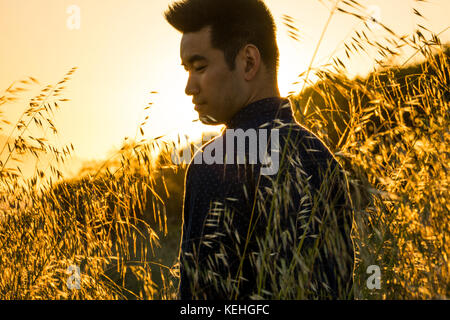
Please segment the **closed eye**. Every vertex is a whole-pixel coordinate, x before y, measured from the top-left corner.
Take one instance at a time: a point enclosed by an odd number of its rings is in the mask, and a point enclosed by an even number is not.
[[[202,70],[206,69],[206,65],[204,66],[196,67],[195,70],[197,72],[204,71]]]
[[[204,71],[203,70],[207,67],[205,66],[200,66],[202,67],[193,68],[193,71],[198,72]],[[184,67],[184,68],[186,72],[190,72],[191,71],[188,67]]]

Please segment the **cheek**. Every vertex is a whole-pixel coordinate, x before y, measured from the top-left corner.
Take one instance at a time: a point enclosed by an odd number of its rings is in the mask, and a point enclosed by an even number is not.
[[[210,69],[202,75],[201,83],[203,94],[201,95],[208,103],[208,110],[204,111],[219,120],[228,119],[229,115],[228,114],[235,102],[238,89],[238,85],[235,78],[233,77],[233,73],[222,69],[215,69],[217,70]]]
[[[207,102],[215,105],[219,104],[219,105],[223,103],[223,99],[227,96],[227,88],[229,85],[229,79],[222,73],[212,70],[204,74],[201,79],[201,85],[203,92],[203,98],[207,100]]]
[[[204,87],[208,89],[208,91],[212,92],[216,91],[220,91],[221,85],[222,84],[223,84],[225,79],[223,77],[220,73],[214,70],[209,70],[209,72],[206,72],[202,77],[202,82]]]

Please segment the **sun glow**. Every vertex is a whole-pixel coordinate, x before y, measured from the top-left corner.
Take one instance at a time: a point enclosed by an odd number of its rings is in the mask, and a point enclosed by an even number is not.
[[[66,22],[73,18],[67,11],[68,4],[46,0],[28,2],[23,6],[24,1],[7,0],[0,2],[0,27],[7,50],[0,50],[0,88],[7,88],[13,82],[32,76],[40,81],[44,86],[58,82],[63,74],[75,66],[79,67],[61,95],[70,99],[56,115],[60,127],[59,134],[61,141],[73,143],[76,155],[81,158],[102,158],[112,149],[119,147],[125,137],[139,136],[139,127],[145,121],[143,128],[145,138],[181,134],[199,138],[204,131],[220,131],[220,127],[206,126],[193,121],[199,117],[194,110],[190,97],[185,96],[186,73],[180,65],[179,46],[181,35],[167,24],[162,15],[170,1],[164,0],[126,2],[119,0],[107,5],[99,1],[77,0],[77,15],[81,20],[77,28],[68,28]],[[278,27],[277,39],[280,51],[280,61],[278,82],[281,95],[285,97],[303,87],[299,74],[308,69],[329,11],[328,7],[317,1],[277,0],[266,0]],[[342,41],[355,27],[355,20],[341,15],[335,15],[312,67],[326,63],[331,53],[342,45]],[[387,25],[393,25],[399,33],[409,33],[415,25],[397,14],[412,4],[408,0],[396,1],[394,6],[391,1],[379,0],[377,4],[381,10],[381,17]],[[425,6],[432,30],[441,30],[449,24],[441,13],[448,11],[449,2]],[[283,19],[287,13],[292,17],[294,26],[298,29],[298,42],[289,36],[289,30]],[[364,60],[353,59],[348,68],[360,73],[367,69]],[[17,111],[4,108],[5,117],[11,120]],[[447,42],[450,35],[447,31],[442,39]],[[152,103],[151,108],[144,111],[148,103]],[[148,94],[155,90],[158,94]]]

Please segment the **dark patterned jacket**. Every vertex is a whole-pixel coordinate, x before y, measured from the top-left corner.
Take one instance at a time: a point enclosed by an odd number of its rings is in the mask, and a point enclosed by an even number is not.
[[[187,170],[183,214],[183,230],[180,255],[181,268],[180,299],[246,299],[251,298],[280,299],[343,299],[352,297],[353,247],[350,234],[353,221],[346,180],[338,163],[319,138],[295,122],[289,100],[281,98],[268,98],[251,104],[240,110],[230,121],[220,136],[204,145],[191,162]],[[228,135],[230,128],[241,135],[246,133],[244,157],[239,159],[239,152],[243,147],[235,136]],[[277,171],[267,174],[267,167],[271,164]],[[255,149],[254,143],[255,131],[260,149]],[[272,162],[263,162],[263,153],[268,155]],[[234,146],[229,143],[234,139]]]

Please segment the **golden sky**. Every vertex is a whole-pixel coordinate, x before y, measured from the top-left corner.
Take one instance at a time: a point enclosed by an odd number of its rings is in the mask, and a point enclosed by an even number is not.
[[[139,125],[147,114],[149,119],[145,128],[145,137],[182,134],[198,136],[200,132],[212,128],[191,122],[197,118],[189,97],[184,96],[184,91],[187,75],[180,63],[179,46],[181,35],[165,22],[163,12],[171,1],[163,0],[0,0],[0,92],[4,91],[13,81],[25,79],[30,76],[38,79],[42,85],[55,84],[74,66],[78,67],[62,96],[71,100],[63,104],[56,118],[56,125],[59,129],[61,143],[73,143],[76,156],[87,159],[102,159],[111,148],[120,146],[125,137],[134,138]],[[307,69],[321,33],[329,14],[332,1],[304,0],[265,0],[277,21],[280,53],[279,85],[282,95],[286,96],[290,91],[299,89],[298,85],[293,85],[299,74]],[[382,22],[400,34],[412,33],[417,22],[437,33],[449,26],[450,0],[431,0],[428,4],[411,0],[363,0],[359,2],[378,12]],[[352,36],[351,31],[363,28],[358,20],[338,13],[333,19],[318,53],[314,66],[326,63],[332,53],[342,54],[343,42]],[[363,74],[371,68],[370,61],[373,57],[351,58],[348,64],[350,75]],[[25,94],[20,102],[3,105],[3,111],[12,123],[24,109],[30,96]],[[282,24],[282,14],[287,14],[294,18],[302,39],[298,43],[287,36],[287,27]],[[66,25],[73,12],[67,11],[72,4],[80,9],[80,29],[71,29]],[[444,42],[450,41],[450,30],[440,36]],[[422,19],[411,12],[417,8],[427,19]],[[149,102],[155,103],[149,112],[142,111]],[[383,37],[381,29],[373,36]],[[155,90],[159,94],[149,94]]]

